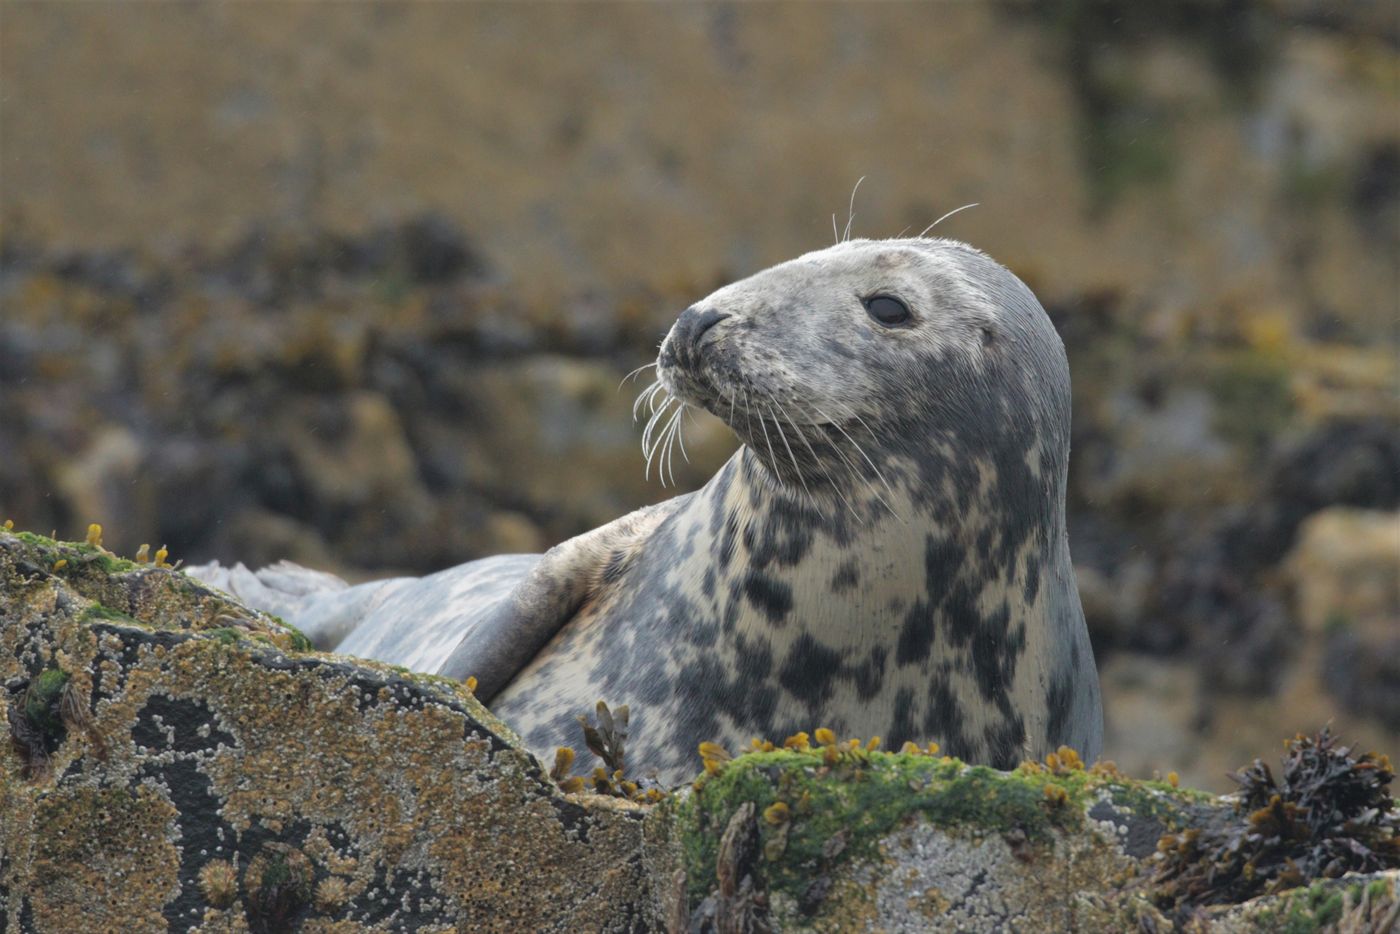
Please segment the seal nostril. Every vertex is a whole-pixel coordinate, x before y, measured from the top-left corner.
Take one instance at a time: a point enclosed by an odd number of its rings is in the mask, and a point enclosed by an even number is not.
[[[729,317],[728,314],[721,313],[712,309],[704,312],[699,315],[695,323],[693,340],[697,342],[705,332],[720,321]]]
[[[683,364],[688,364],[698,350],[700,341],[706,331],[730,315],[712,309],[701,312],[692,307],[683,312],[678,319],[673,334],[676,355]]]

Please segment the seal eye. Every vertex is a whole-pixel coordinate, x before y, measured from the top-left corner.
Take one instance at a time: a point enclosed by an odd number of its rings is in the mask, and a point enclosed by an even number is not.
[[[906,305],[898,299],[888,295],[876,295],[864,301],[865,306],[871,317],[881,324],[888,327],[904,323],[909,319],[910,314]]]

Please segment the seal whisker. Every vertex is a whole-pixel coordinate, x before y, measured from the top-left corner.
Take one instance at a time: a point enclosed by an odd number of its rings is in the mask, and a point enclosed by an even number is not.
[[[777,461],[766,428],[766,423],[761,411],[759,417],[760,425],[770,457],[770,471],[781,487],[782,480],[777,470]]]
[[[678,409],[667,418],[667,411],[673,401],[677,401],[673,398],[669,398],[658,411],[654,417],[656,421],[648,439],[644,437],[644,441],[649,440],[651,449],[655,451],[658,447],[666,431],[670,426],[670,420],[673,420]]]
[[[922,231],[916,239],[922,238],[931,230],[944,220],[962,211],[979,205],[979,203],[970,203],[947,213],[936,220]]]
[[[868,478],[863,476],[857,464],[844,452],[839,444],[832,443],[831,448],[847,471],[854,480],[864,485],[870,492],[872,496],[889,510],[891,514],[895,514],[894,510],[880,495]]]
[[[859,188],[867,176],[862,176],[854,185],[850,198],[848,210],[848,221],[845,230],[843,240],[849,241],[854,217],[854,202]]]
[[[690,463],[683,441],[684,421],[685,417],[689,416],[690,408],[683,402],[681,407],[682,417],[680,421],[677,425],[677,432],[676,439],[679,445],[681,452],[686,463]]]
[[[657,384],[657,389],[652,394],[649,399],[649,404],[653,412],[657,411],[656,400],[656,396],[659,394],[666,394],[668,398],[667,402],[669,402],[669,394],[665,392],[658,379]],[[660,407],[664,409],[666,402]]]
[[[655,380],[639,393],[638,398],[634,401],[633,412],[634,421],[636,420],[642,407],[650,403],[661,386],[660,380]],[[653,405],[651,411],[655,410]]]
[[[653,459],[656,457],[660,450],[662,437],[664,436],[665,429],[664,427],[655,435],[655,440],[651,442],[649,446],[645,447],[646,459],[646,470],[643,477],[648,480]],[[658,475],[661,476],[661,463],[658,458]],[[654,418],[660,418],[659,414]]]
[[[831,424],[846,437],[880,480],[892,497],[894,496],[894,491],[879,469],[857,441],[835,420],[831,420]],[[853,411],[843,406],[847,411],[864,425],[869,430],[869,426]]]
[[[834,211],[831,216],[834,239],[834,243],[839,244],[841,241],[841,236],[838,230],[837,221],[837,216]]]
[[[857,442],[845,430],[836,420],[832,419],[819,409],[813,406],[821,417],[844,436],[851,443],[881,481],[893,499],[894,492],[879,470]],[[861,473],[856,466],[849,461],[839,445],[833,444],[832,448],[842,459],[855,476],[864,480],[872,495],[878,501],[894,516],[902,519],[889,503],[881,496],[868,479],[861,477]]]
[[[670,436],[677,421],[684,408],[684,403],[681,403],[664,426],[653,447],[653,453],[660,449]],[[658,474],[662,481],[663,487],[665,484],[663,469],[667,460],[664,452],[658,463]],[[668,400],[668,406],[670,401],[675,400]],[[672,473],[672,481],[674,477]]]
[[[796,422],[789,420],[789,425],[793,428],[799,439],[807,448],[812,457],[814,462],[826,477],[829,485],[858,521],[860,517],[858,513],[822,460],[816,453],[805,433],[801,430]]]
[[[657,362],[651,362],[641,366],[628,373],[620,382],[617,390],[620,391],[625,383],[640,374],[643,370],[657,366]]]
[[[640,410],[648,397],[656,392],[661,385],[659,380],[655,380],[640,392],[637,398],[634,402],[632,413],[634,423],[638,419]]]
[[[650,415],[644,427],[642,437],[642,445],[644,452],[649,446],[649,439],[659,414],[653,406]]]
[[[668,422],[666,427],[662,432],[657,442],[657,448],[660,452],[658,459],[658,477],[663,489],[667,486],[666,476],[667,464],[667,454],[669,449],[667,443],[670,437],[672,423]]]
[[[800,466],[788,442],[780,420],[770,406],[769,411],[775,422],[775,427],[779,433],[783,444],[788,454],[800,483],[809,500],[813,499],[812,494],[806,483]],[[777,403],[780,409],[781,404]]]
[[[683,416],[686,408],[683,402],[680,407],[672,418],[665,434],[663,457],[663,464],[670,477],[672,486],[676,486],[675,482],[673,462],[674,444],[683,421]]]
[[[669,397],[659,410],[654,410],[643,432],[642,442],[643,450],[647,455],[649,460],[654,447],[652,440],[659,420],[663,418],[666,411],[673,399]]]

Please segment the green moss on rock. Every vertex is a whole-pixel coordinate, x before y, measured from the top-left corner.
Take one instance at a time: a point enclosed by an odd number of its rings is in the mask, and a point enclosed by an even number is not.
[[[694,795],[681,806],[682,843],[688,864],[691,899],[701,899],[714,879],[718,839],[731,815],[744,802],[753,802],[761,815],[778,803],[786,807],[787,821],[760,821],[764,851],[775,856],[764,869],[770,886],[796,896],[810,881],[815,866],[830,868],[847,859],[871,855],[879,840],[911,816],[920,815],[937,826],[981,833],[1021,832],[1030,845],[1047,844],[1054,829],[1071,830],[1084,826],[1084,807],[1093,779],[1084,771],[1068,770],[1060,774],[1024,769],[1007,773],[929,755],[859,751],[828,767],[819,752],[778,751],[749,753],[697,781]]]
[[[60,700],[64,689],[68,683],[70,677],[67,673],[57,669],[50,669],[42,672],[31,681],[25,696],[24,715],[32,726],[46,735],[55,735],[64,731],[60,710]]]

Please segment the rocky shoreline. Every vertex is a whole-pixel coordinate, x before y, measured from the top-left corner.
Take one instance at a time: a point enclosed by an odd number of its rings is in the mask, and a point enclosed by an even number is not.
[[[703,748],[694,786],[669,795],[627,793],[595,775],[594,787],[615,793],[567,792],[461,684],[364,661],[312,652],[296,630],[199,584],[166,563],[118,559],[96,539],[79,545],[0,529],[0,683],[10,739],[0,762],[0,930],[69,931],[128,925],[186,931],[365,930],[831,931],[870,927],[913,932],[941,922],[962,930],[1273,931],[1281,918],[1310,930],[1384,930],[1400,909],[1400,815],[1388,793],[1389,763],[1299,739],[1280,792],[1309,813],[1337,812],[1337,827],[1271,837],[1244,798],[1220,798],[1164,781],[1131,780],[1109,762],[1086,766],[1070,749],[1004,773],[939,756],[935,747],[887,751],[820,730],[736,754]],[[1258,842],[1228,845],[1258,868],[1213,869],[1209,878],[1242,879],[1238,888],[1183,883],[1212,853],[1209,841],[1243,831]],[[1278,874],[1284,856],[1305,866],[1314,850],[1336,854],[1317,880]]]

